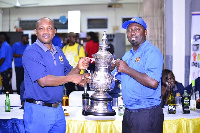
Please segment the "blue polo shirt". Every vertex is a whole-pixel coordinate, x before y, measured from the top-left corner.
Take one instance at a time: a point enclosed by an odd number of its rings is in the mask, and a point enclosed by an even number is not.
[[[5,60],[1,66],[0,67],[0,73],[1,73],[8,69],[8,68],[12,68],[12,61],[13,57],[12,50],[11,46],[6,42],[8,41],[4,41],[1,46],[0,49],[0,59],[3,58],[5,58]]]
[[[126,52],[122,59],[124,61],[128,64],[128,66],[137,71],[141,73],[145,73],[145,74],[159,82],[158,86],[156,89],[145,86],[141,84],[127,74],[118,72],[115,77],[121,81],[123,102],[124,102],[126,108],[131,109],[137,109],[144,108],[152,106],[159,105],[161,102],[160,95],[161,97],[161,80],[163,64],[163,57],[159,49],[151,44],[150,43],[149,41],[145,41],[136,51],[133,51],[133,47],[130,51]],[[113,75],[118,70],[115,68],[112,72]]]
[[[25,75],[25,79],[24,80],[25,86],[24,99],[30,99],[41,100],[45,102],[50,103],[60,102],[62,101],[63,93],[63,85],[58,86],[42,87],[38,84],[37,80],[48,75],[62,76],[67,75],[72,68],[72,67],[67,60],[64,55],[62,51],[59,47],[55,46],[52,45],[53,51],[52,53],[44,44],[43,44],[38,40],[36,40],[36,42],[25,49],[22,59],[22,63],[24,68]]]
[[[23,55],[23,53],[27,46],[29,46],[29,44],[26,44],[24,45],[20,42],[22,41],[18,42],[14,44],[13,43],[12,49],[12,53],[15,54]],[[22,67],[22,57],[14,57],[15,68],[16,67]]]
[[[52,43],[54,46],[58,46],[62,48],[63,46],[62,47],[62,42],[59,36],[55,35],[52,41]]]

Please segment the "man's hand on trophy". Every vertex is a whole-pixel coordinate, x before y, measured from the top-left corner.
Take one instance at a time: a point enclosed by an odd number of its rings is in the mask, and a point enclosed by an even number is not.
[[[111,63],[111,70],[112,72],[115,68],[117,64],[116,63],[117,60],[121,60],[120,59],[114,60],[114,57]]]
[[[86,57],[84,57],[80,59],[78,63],[78,68],[81,70],[87,69],[89,67],[89,63],[90,59]]]
[[[128,65],[125,61],[121,60],[116,60],[117,71],[119,72],[126,73],[126,71],[127,71],[129,66]]]
[[[89,80],[90,75],[87,73],[85,73],[81,75],[81,82],[80,80],[79,85],[83,87],[85,84],[89,83],[90,78]]]

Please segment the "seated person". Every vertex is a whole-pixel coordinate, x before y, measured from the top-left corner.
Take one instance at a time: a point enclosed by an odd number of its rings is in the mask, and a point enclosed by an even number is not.
[[[161,88],[162,104],[163,105],[167,105],[168,100],[170,93],[170,87],[173,87],[173,93],[175,97],[177,93],[180,93],[180,96],[182,96],[184,92],[184,88],[183,84],[176,81],[175,78],[175,77],[172,71],[167,69],[164,69],[162,72]]]
[[[199,77],[195,79],[195,91],[200,91],[200,77]],[[185,90],[187,90],[187,93],[190,94],[191,94],[192,87],[192,83],[186,87],[185,86]]]

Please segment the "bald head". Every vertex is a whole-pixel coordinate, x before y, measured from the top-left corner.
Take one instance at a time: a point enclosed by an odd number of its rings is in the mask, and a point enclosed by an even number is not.
[[[56,30],[55,30],[53,21],[50,18],[44,17],[40,19],[36,22],[36,29],[34,30],[37,37],[39,41],[46,45],[51,45],[52,43],[53,37],[55,36]]]
[[[54,28],[54,23],[51,19],[47,17],[42,17],[44,18],[40,18],[36,23],[36,29],[37,29],[41,22],[44,21],[51,21],[53,25]]]

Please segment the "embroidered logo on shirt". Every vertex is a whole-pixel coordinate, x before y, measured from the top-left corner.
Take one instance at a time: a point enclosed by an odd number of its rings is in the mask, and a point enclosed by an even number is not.
[[[137,57],[135,60],[135,62],[139,62],[140,61],[140,57]]]
[[[59,56],[60,61],[62,62],[63,61],[63,57],[61,56]]]

